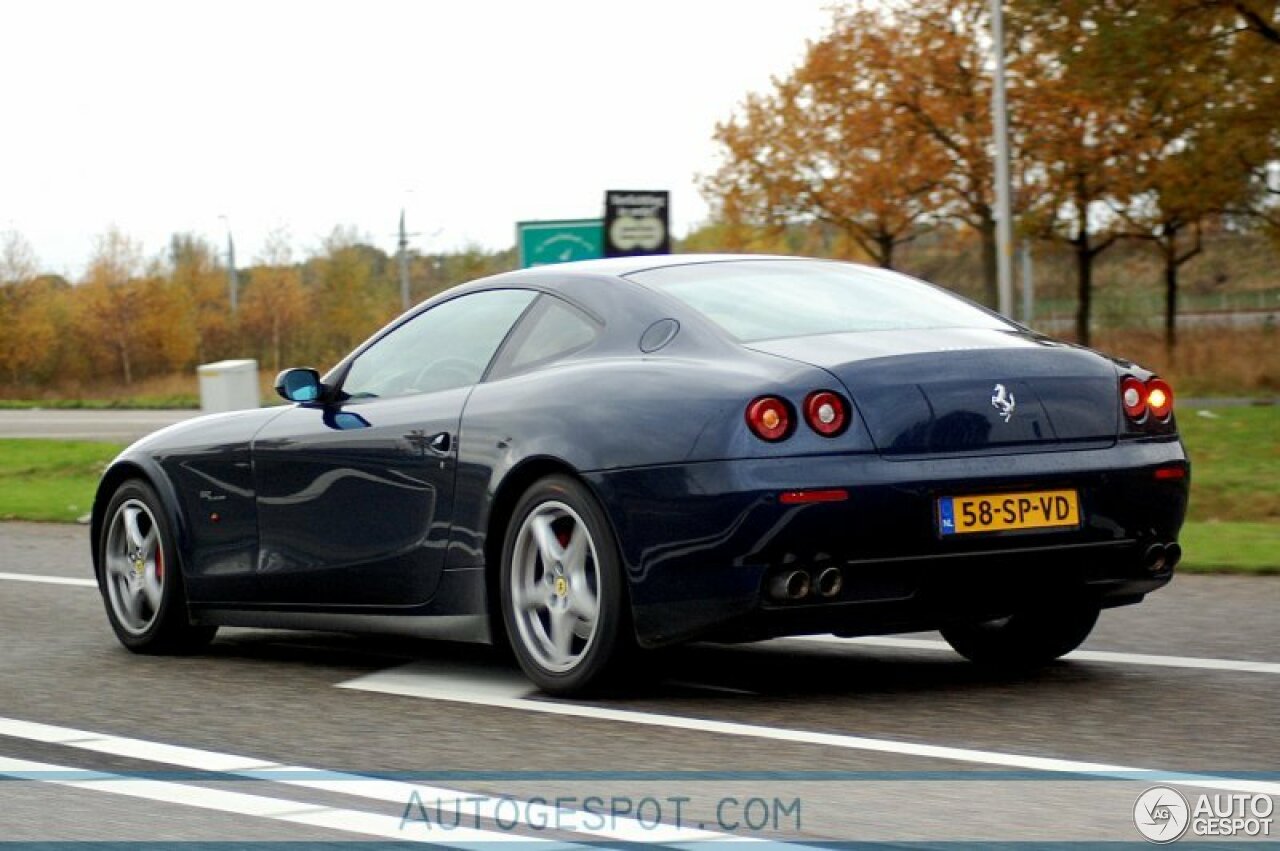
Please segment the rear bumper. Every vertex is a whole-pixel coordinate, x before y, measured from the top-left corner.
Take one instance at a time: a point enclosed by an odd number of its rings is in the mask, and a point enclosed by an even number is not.
[[[1170,581],[1172,570],[1151,572],[1141,562],[1150,544],[1175,542],[1186,512],[1189,478],[1156,480],[1154,469],[1188,464],[1182,445],[1176,440],[1125,441],[1105,449],[899,460],[864,454],[714,462],[603,472],[586,476],[615,524],[629,581],[637,634],[643,645],[654,646],[701,637],[748,638],[819,632],[862,634],[933,628],[950,619],[1002,615],[1025,600],[1061,596],[1087,596],[1105,606],[1130,603]],[[1073,487],[1079,493],[1082,522],[1080,529],[940,537],[935,503],[939,497]],[[776,601],[765,591],[770,575],[786,566],[817,572],[830,566],[839,567],[844,585],[831,599],[812,595],[796,601]],[[785,490],[845,488],[850,498],[839,502],[784,506],[777,497]]]

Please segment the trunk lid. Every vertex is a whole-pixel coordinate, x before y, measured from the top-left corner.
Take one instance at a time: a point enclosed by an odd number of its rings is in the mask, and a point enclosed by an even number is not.
[[[1119,409],[1117,374],[1112,362],[1093,352],[1026,333],[983,329],[935,329],[926,331],[878,331],[819,335],[754,342],[748,348],[815,365],[835,375],[845,385],[882,455],[902,455],[961,452],[1020,447],[1031,452],[1113,443],[1117,436]]]

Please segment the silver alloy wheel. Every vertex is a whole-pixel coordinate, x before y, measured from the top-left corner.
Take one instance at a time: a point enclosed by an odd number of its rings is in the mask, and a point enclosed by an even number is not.
[[[105,582],[109,600],[117,620],[126,631],[134,635],[144,634],[156,620],[161,606],[165,576],[163,548],[158,525],[150,508],[139,499],[128,499],[119,506],[111,519],[105,549]]]
[[[527,515],[517,534],[512,555],[510,594],[516,625],[523,645],[541,667],[551,672],[562,673],[573,669],[590,649],[597,633],[600,610],[600,571],[595,545],[583,520],[570,506],[558,501],[548,501],[539,504]]]

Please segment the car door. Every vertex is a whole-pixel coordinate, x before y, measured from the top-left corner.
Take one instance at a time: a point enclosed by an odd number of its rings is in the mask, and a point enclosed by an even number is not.
[[[251,598],[253,602],[314,607],[416,606],[431,599],[444,567],[452,515],[460,418],[467,398],[509,331],[537,294],[527,290],[503,289],[468,293],[435,306],[392,329],[357,355],[341,377],[337,404],[300,404],[271,422],[254,440],[253,459],[258,504],[259,550]]]

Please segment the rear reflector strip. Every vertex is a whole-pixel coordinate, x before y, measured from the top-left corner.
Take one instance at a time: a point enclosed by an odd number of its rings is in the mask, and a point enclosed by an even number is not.
[[[780,499],[781,504],[799,504],[844,501],[848,499],[848,492],[843,489],[827,489],[823,490],[800,490],[781,492]]]
[[[1179,467],[1165,467],[1156,469],[1153,477],[1157,480],[1177,480],[1185,478],[1187,474],[1186,468],[1178,466]]]

